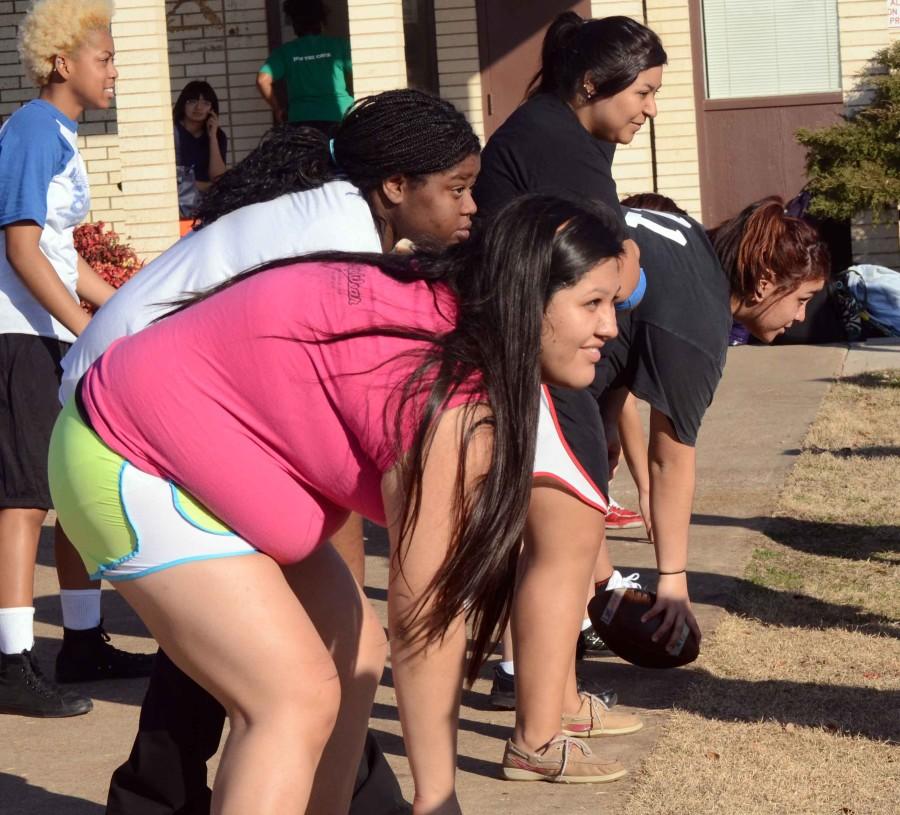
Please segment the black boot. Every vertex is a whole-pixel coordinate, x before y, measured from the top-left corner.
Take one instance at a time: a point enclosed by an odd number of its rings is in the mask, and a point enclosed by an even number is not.
[[[0,653],[0,713],[39,717],[67,717],[88,713],[93,707],[90,699],[74,692],[63,689],[43,675],[33,652],[25,650],[19,654],[8,655]]]
[[[153,654],[130,653],[120,650],[110,644],[110,638],[103,628],[101,620],[101,625],[91,629],[79,630],[64,628],[63,644],[56,661],[56,680],[61,683],[68,683],[123,678],[137,678],[149,676],[153,665]]]
[[[580,632],[576,645],[576,660],[583,660],[587,654],[604,654],[608,655],[612,653],[601,637],[592,625]]]

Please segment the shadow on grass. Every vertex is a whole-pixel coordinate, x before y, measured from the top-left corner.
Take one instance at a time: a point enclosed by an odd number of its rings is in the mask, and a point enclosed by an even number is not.
[[[900,446],[882,446],[875,445],[871,446],[835,448],[834,449],[815,447],[811,447],[806,451],[814,455],[829,454],[837,458],[884,458],[900,455]],[[784,451],[791,454],[794,451]]]
[[[840,383],[855,385],[861,387],[877,389],[900,389],[900,374],[896,370],[887,372],[868,372],[841,378]],[[866,346],[866,351],[896,351],[896,346],[873,346]]]
[[[776,721],[783,725],[790,724],[814,728],[819,727],[829,731],[881,741],[900,742],[900,691],[777,680],[756,681],[715,677],[702,670],[686,699],[676,706],[702,716],[727,721]]]
[[[581,671],[587,678],[601,675],[619,689],[622,703],[654,710],[678,709],[720,721],[771,721],[808,727],[821,727],[830,731],[881,741],[900,742],[900,691],[875,689],[859,686],[849,686],[776,680],[755,681],[746,679],[716,677],[701,668],[654,671],[635,667],[617,660],[593,660],[582,665]]]
[[[816,522],[786,517],[764,517],[736,518],[718,515],[694,514],[691,520],[692,526],[739,527],[764,534],[773,541],[789,548],[810,554],[853,560],[870,560],[876,555],[881,562],[900,564],[900,525],[869,526],[852,524]]]
[[[56,793],[28,783],[24,778],[7,773],[0,772],[0,812],[18,815],[55,815],[64,813],[66,815],[100,815],[105,811],[105,807],[99,804],[72,796]]]
[[[809,629],[837,629],[900,639],[900,623],[888,617],[871,612],[859,607],[829,602],[796,591],[772,589],[742,578],[735,578],[708,572],[689,572],[689,583],[692,602],[720,606],[735,613],[750,617],[768,625]],[[644,579],[649,588],[653,589],[652,572],[646,571]]]

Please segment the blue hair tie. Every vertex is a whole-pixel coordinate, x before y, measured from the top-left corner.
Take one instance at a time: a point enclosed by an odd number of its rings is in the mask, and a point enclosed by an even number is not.
[[[644,270],[641,266],[639,272],[639,279],[635,288],[631,295],[625,300],[615,304],[616,311],[623,311],[632,309],[638,306],[644,297],[647,287],[647,282]]]
[[[329,139],[328,146],[331,159],[332,163],[337,167],[337,162],[335,157],[334,144],[334,138]]]

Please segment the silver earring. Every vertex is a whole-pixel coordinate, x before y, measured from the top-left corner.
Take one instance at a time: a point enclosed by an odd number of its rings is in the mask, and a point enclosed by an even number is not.
[[[585,94],[586,100],[589,101],[593,98],[594,92],[590,89],[586,83],[583,86]]]

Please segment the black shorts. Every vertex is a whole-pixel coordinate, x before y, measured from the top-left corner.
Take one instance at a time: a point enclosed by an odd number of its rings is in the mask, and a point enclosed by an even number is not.
[[[0,335],[0,435],[0,508],[23,508],[48,509],[52,507],[49,489],[47,463],[50,436],[60,408],[58,393],[61,374],[60,360],[71,344],[54,339],[32,335],[7,333]]]
[[[548,389],[552,400],[555,417],[562,435],[581,471],[604,497],[608,500],[608,462],[605,432],[597,400],[589,391],[550,386]]]

